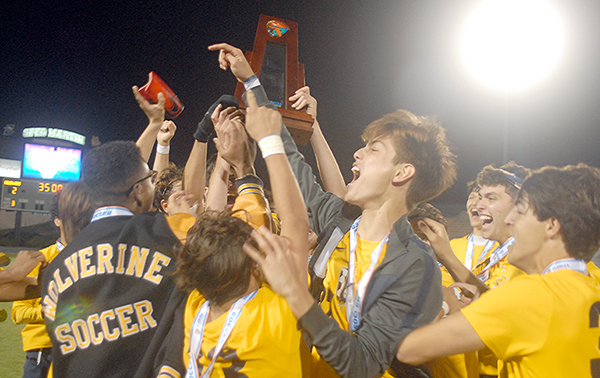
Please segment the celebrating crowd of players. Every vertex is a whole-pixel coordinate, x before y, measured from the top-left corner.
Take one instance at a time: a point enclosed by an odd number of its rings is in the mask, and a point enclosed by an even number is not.
[[[442,214],[425,201],[435,198],[454,183],[457,168],[441,125],[434,119],[399,110],[369,124],[362,135],[365,146],[354,153],[353,180],[346,185],[316,120],[316,102],[305,86],[291,98],[296,109],[306,108],[316,121],[311,139],[324,189],[318,183],[240,49],[223,43],[208,48],[219,53],[219,67],[231,71],[245,87],[246,114],[237,109],[236,99],[224,96],[212,106],[198,126],[189,160],[183,170],[169,165],[168,152],[176,125],[164,119],[164,98],[150,105],[134,87],[133,92],[150,123],[137,142],[110,142],[89,151],[82,165],[83,182],[65,186],[55,217],[62,234],[57,244],[39,252],[23,251],[8,270],[0,272],[0,299],[14,301],[12,320],[27,325],[22,333],[27,353],[25,376],[85,377],[495,377],[600,377],[600,271],[590,260],[600,246],[600,170],[589,166],[546,167],[532,171],[513,163],[497,168],[487,165],[470,186],[467,209],[474,232],[450,242]],[[262,181],[254,172],[257,143],[269,173],[272,202],[266,199]],[[207,145],[215,132],[218,154],[207,181]],[[156,140],[155,173],[146,163]]]

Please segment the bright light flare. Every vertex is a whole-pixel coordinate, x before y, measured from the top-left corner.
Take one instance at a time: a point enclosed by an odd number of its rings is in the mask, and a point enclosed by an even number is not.
[[[495,89],[505,91],[516,91],[533,85],[541,81],[557,66],[564,44],[564,29],[558,13],[550,4],[543,0],[485,0],[475,8],[469,17],[463,30],[461,41],[461,56],[467,68],[478,80]]]

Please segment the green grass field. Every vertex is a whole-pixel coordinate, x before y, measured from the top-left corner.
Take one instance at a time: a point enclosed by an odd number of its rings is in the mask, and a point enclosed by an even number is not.
[[[0,377],[5,378],[15,378],[22,377],[23,373],[23,367],[25,360],[25,353],[22,348],[21,330],[24,328],[24,325],[17,325],[13,323],[10,317],[12,306],[12,302],[0,302],[0,309],[6,310],[8,318],[3,322],[0,322],[0,362]],[[8,254],[13,261],[16,255],[12,254]]]

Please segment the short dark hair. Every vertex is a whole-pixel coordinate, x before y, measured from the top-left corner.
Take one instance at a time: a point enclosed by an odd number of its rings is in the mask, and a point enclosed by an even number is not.
[[[474,192],[478,193],[480,189],[480,186],[478,185],[476,180],[471,181],[467,182],[467,193],[469,196],[472,192],[476,191]]]
[[[363,141],[368,142],[380,137],[391,137],[396,153],[395,164],[402,163],[412,164],[415,168],[415,174],[411,179],[406,199],[406,203],[409,210],[413,209],[417,204],[435,198],[453,184],[457,174],[455,161],[456,157],[450,150],[445,131],[437,120],[433,117],[419,117],[406,110],[398,110],[393,113],[388,114],[368,125],[362,135]]]
[[[251,274],[255,265],[253,261],[243,250],[244,243],[249,242],[256,247],[256,244],[250,236],[253,229],[250,225],[226,212],[220,213],[206,212],[199,217],[194,225],[188,232],[186,244],[179,250],[176,271],[176,281],[179,288],[189,292],[196,288],[207,300],[219,305],[241,296],[248,290]]]
[[[183,185],[183,170],[171,162],[168,167],[159,173],[154,184],[154,207],[159,211],[164,212],[160,202],[164,199],[166,201],[174,192],[174,187],[177,182],[181,182]]]
[[[561,168],[548,166],[534,171],[530,177],[525,180],[517,198],[517,202],[527,200],[538,220],[543,221],[550,218],[556,218],[561,225],[560,231],[566,250],[570,256],[589,262],[600,246],[600,169],[583,164],[571,165]]]
[[[88,196],[85,184],[82,182],[75,182],[67,185],[62,190],[58,206],[61,217],[62,228],[65,239],[62,241],[65,245],[71,242],[80,231],[90,223],[94,212],[94,208],[91,203]]]
[[[526,167],[516,164],[513,160],[508,163],[503,165],[499,168],[497,168],[493,165],[487,165],[481,170],[477,176],[476,183],[480,188],[484,186],[498,186],[500,185],[505,186],[505,192],[515,199],[519,190],[518,188],[511,184],[507,178],[507,174],[501,171],[504,171],[512,174],[523,180],[529,176],[531,171]]]
[[[134,142],[128,141],[113,141],[99,146],[93,149],[87,154],[82,163],[82,176],[91,199],[96,207],[120,203],[123,201],[127,191],[132,184],[136,175],[143,169],[144,162],[139,149]]]

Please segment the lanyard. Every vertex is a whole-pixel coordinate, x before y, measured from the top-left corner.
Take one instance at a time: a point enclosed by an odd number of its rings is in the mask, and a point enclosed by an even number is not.
[[[490,273],[491,268],[508,254],[508,247],[513,244],[515,238],[510,237],[504,244],[498,247],[492,252],[490,256],[490,260],[487,266],[480,271],[476,276],[485,282],[489,279]]]
[[[60,237],[56,242],[56,247],[59,252],[63,250],[65,247],[65,245],[61,243]]]
[[[551,273],[560,270],[564,269],[568,269],[573,270],[582,274],[587,275],[588,273],[587,269],[587,265],[584,260],[579,259],[569,258],[562,259],[556,260],[551,263],[546,267],[542,273],[543,274]]]
[[[464,265],[467,269],[472,270],[473,265],[472,264],[474,252],[474,236],[472,232],[468,237],[467,241],[467,247]],[[489,251],[495,243],[494,241],[488,240],[485,245],[481,253],[477,262],[476,266],[483,261],[485,257]]]
[[[191,360],[187,371],[186,378],[196,378],[199,376],[198,365],[198,358],[203,339],[204,328],[210,311],[210,302],[206,300],[197,315],[191,327],[190,346],[190,354]],[[241,314],[242,309],[245,304],[255,296],[258,290],[257,290],[239,299],[233,304],[225,321],[225,325],[220,335],[214,351],[213,358],[210,364],[201,376],[201,378],[209,378],[215,363]]]
[[[101,219],[114,216],[133,216],[133,213],[129,209],[119,206],[108,206],[99,208],[94,212],[91,222],[94,222]]]
[[[355,220],[350,230],[349,239],[349,256],[348,277],[347,288],[351,289],[347,291],[346,298],[347,305],[346,314],[350,331],[355,331],[360,324],[361,318],[362,306],[366,289],[379,259],[383,246],[387,244],[389,238],[389,234],[378,244],[371,254],[370,263],[369,267],[365,272],[356,286],[356,295],[354,291],[354,287],[357,241],[357,230],[361,217]]]

